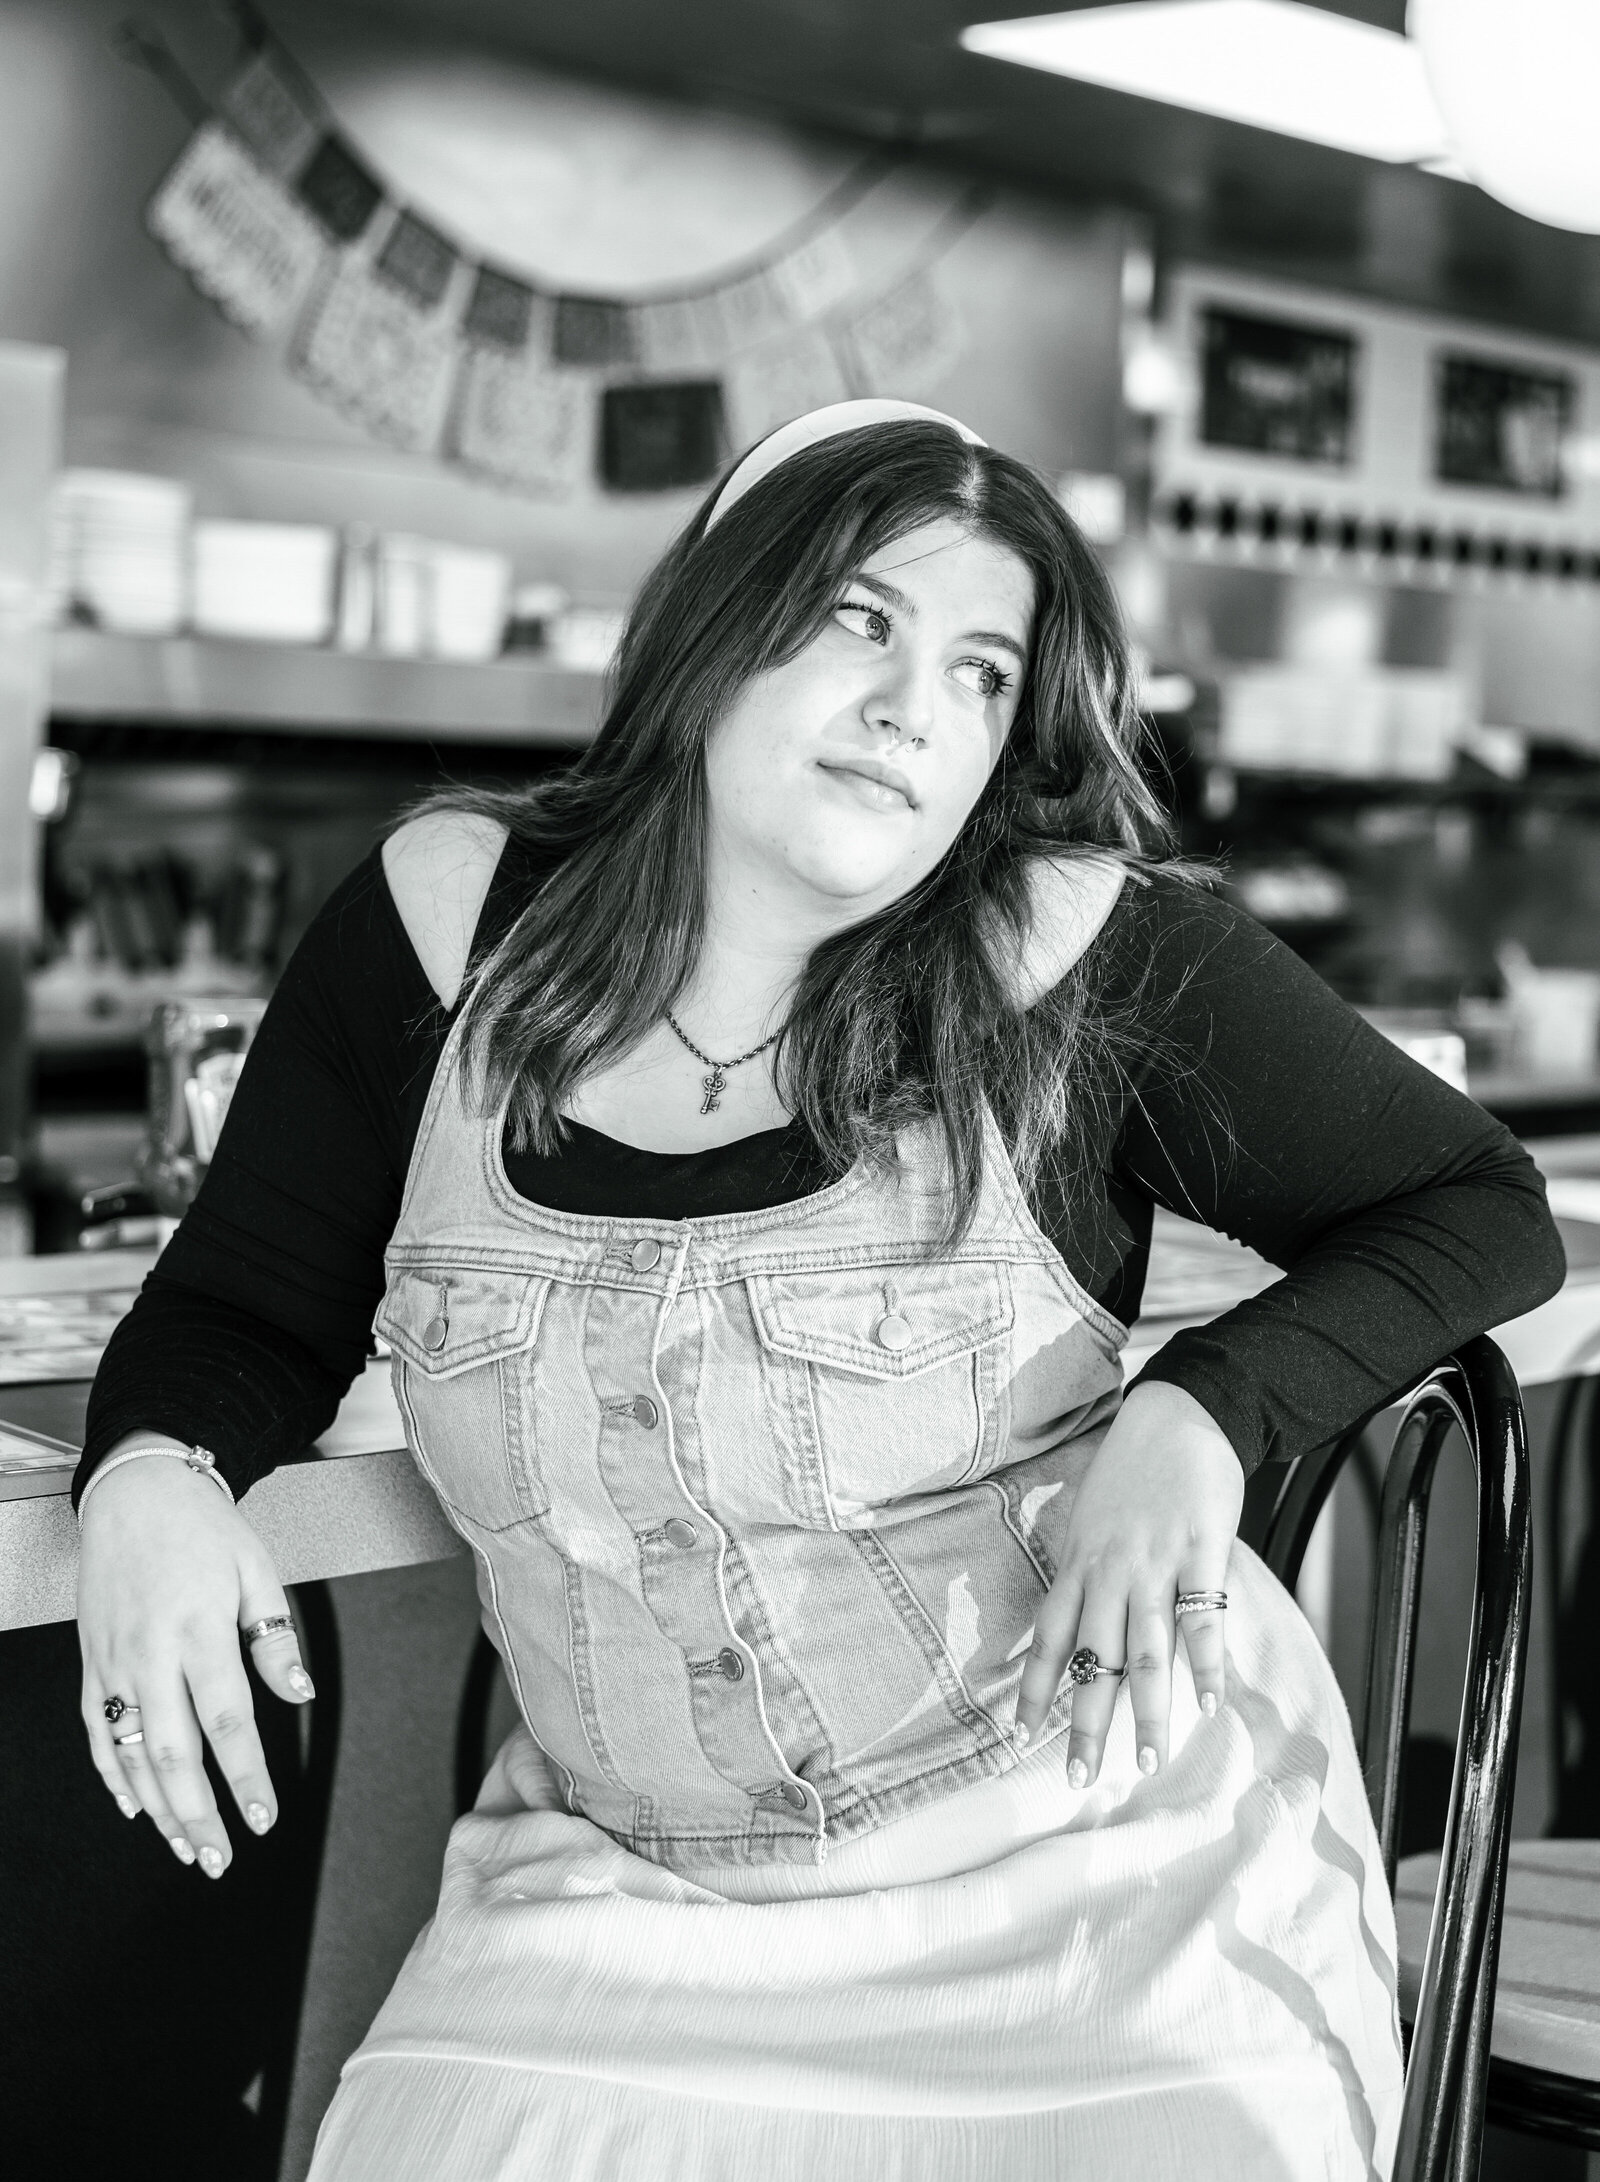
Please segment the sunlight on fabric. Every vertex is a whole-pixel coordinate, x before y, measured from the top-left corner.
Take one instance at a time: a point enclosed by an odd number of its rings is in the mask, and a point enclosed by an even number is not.
[[[1386,161],[1402,163],[1429,162],[1447,157],[1450,146],[1417,49],[1404,36],[1291,0],[1138,0],[1132,3],[969,25],[960,40],[971,51]]]

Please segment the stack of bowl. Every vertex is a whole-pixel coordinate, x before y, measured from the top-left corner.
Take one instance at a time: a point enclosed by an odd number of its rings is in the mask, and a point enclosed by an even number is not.
[[[183,625],[188,607],[188,560],[191,490],[178,480],[127,472],[82,469],[65,471],[57,482],[54,512],[54,586],[62,614],[118,633],[147,636],[171,634]]]

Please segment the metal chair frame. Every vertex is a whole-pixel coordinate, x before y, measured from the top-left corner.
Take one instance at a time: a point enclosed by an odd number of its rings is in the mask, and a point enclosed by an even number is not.
[[[1485,1336],[1469,1341],[1435,1368],[1406,1400],[1383,1487],[1361,1748],[1369,1799],[1391,1890],[1396,1876],[1428,1501],[1439,1454],[1452,1429],[1460,1429],[1474,1460],[1478,1487],[1477,1573],[1461,1719],[1439,1879],[1408,2059],[1395,2169],[1396,2182],[1475,2182],[1481,2158],[1494,1997],[1528,1634],[1532,1563],[1531,1477],[1525,1420],[1517,1380],[1502,1352]],[[1316,1521],[1369,1419],[1293,1465],[1265,1522],[1261,1556],[1292,1591]]]
[[[318,1694],[305,1725],[302,1771],[296,1794],[297,1881],[285,1904],[282,1943],[286,1958],[294,1965],[286,1994],[288,2004],[277,2017],[264,2067],[258,2116],[265,2144],[280,2158],[289,2114],[310,1966],[310,1958],[336,1772],[343,1708],[343,1669],[337,1617],[328,1581],[307,1581],[291,1587],[304,1656]]]
[[[1567,1493],[1572,1472],[1580,1462],[1586,1470],[1589,1489],[1588,1525],[1591,1535],[1600,1529],[1600,1381],[1590,1370],[1569,1378],[1562,1390],[1552,1424],[1546,1520],[1547,1563],[1550,1589],[1550,1694],[1554,1731],[1551,1744],[1552,1834],[1563,1837],[1585,1837],[1600,1831],[1600,1800],[1567,1761],[1564,1745],[1569,1713],[1584,1714],[1583,1698],[1572,1669],[1580,1640],[1577,1598],[1564,1581],[1569,1554]],[[1600,1718],[1583,1718],[1585,1748],[1600,1734]]]

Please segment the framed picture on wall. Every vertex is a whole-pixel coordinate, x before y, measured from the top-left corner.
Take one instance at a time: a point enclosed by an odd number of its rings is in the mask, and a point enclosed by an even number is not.
[[[1435,474],[1439,481],[1555,499],[1564,494],[1563,453],[1575,410],[1575,384],[1572,376],[1460,353],[1443,353],[1437,360],[1435,383]]]
[[[1208,304],[1201,313],[1201,441],[1208,445],[1320,465],[1347,466],[1352,458],[1355,423],[1358,342],[1355,334]]]

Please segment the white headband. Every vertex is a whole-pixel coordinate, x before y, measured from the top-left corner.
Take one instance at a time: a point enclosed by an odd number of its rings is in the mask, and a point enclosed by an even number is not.
[[[953,417],[930,408],[903,400],[867,398],[826,405],[788,422],[756,444],[727,479],[705,522],[707,532],[738,500],[782,462],[819,442],[866,426],[908,420],[932,422],[950,428],[970,445],[983,446],[987,444],[979,435]]]

